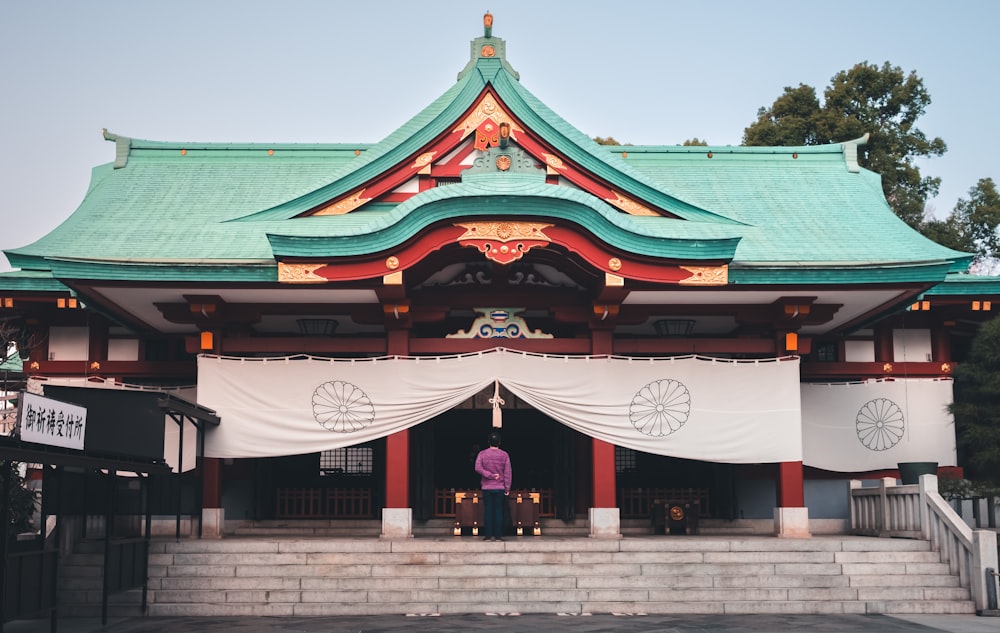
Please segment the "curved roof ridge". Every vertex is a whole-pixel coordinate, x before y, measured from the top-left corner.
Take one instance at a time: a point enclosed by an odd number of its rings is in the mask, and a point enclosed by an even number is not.
[[[442,134],[469,108],[487,87],[492,87],[511,113],[557,150],[627,195],[636,197],[688,220],[709,220],[726,223],[734,220],[699,207],[663,189],[623,160],[611,156],[589,137],[563,119],[520,84],[519,77],[506,60],[504,39],[491,36],[491,16],[487,14],[490,24],[487,28],[487,36],[473,39],[470,62],[459,74],[457,83],[432,103],[366,152],[358,162],[353,162],[328,183],[299,197],[249,215],[243,219],[273,219],[301,213],[337,197],[349,194],[394,165],[410,156]]]
[[[733,220],[697,206],[663,189],[624,161],[610,154],[592,139],[552,110],[519,82],[506,81],[503,75],[498,75],[494,86],[505,103],[521,118],[529,117],[534,121],[525,121],[528,126],[549,142],[553,142],[553,136],[560,138],[567,144],[556,144],[556,148],[597,176],[633,195],[689,220],[713,220],[719,222],[732,222]],[[510,101],[512,96],[517,98],[524,107],[520,109]]]
[[[501,213],[490,201],[495,199],[503,208],[503,213],[511,217],[541,217],[565,220],[585,228],[608,243],[628,251],[659,257],[674,257],[695,260],[731,260],[743,235],[737,225],[658,218],[659,223],[636,222],[637,217],[618,212],[585,192],[567,187],[554,187],[532,178],[506,174],[478,176],[453,185],[426,190],[407,200],[391,211],[371,217],[367,225],[354,225],[352,231],[329,235],[300,234],[290,225],[287,232],[268,231],[267,236],[276,254],[292,254],[299,249],[298,244],[321,244],[335,247],[336,255],[356,255],[380,251],[394,247],[415,235],[427,226],[436,222]],[[471,198],[481,199],[482,204],[470,205],[466,201]],[[581,205],[597,213],[579,213]],[[522,204],[509,204],[511,198],[515,198]],[[349,216],[333,216],[347,221]]]

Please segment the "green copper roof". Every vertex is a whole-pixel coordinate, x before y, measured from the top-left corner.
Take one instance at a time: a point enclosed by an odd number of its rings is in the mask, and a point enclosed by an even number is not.
[[[549,109],[524,87],[506,59],[503,39],[484,36],[473,41],[471,60],[450,89],[382,141],[372,145],[332,144],[234,144],[155,142],[104,133],[115,145],[115,162],[95,168],[90,187],[79,208],[58,227],[33,244],[5,252],[12,265],[36,275],[31,283],[56,283],[62,278],[177,280],[274,281],[276,256],[331,257],[390,251],[435,222],[475,216],[535,217],[575,224],[611,246],[645,256],[677,260],[730,262],[730,283],[856,283],[904,281],[935,282],[966,267],[971,257],[928,241],[896,218],[883,197],[878,176],[857,167],[856,143],[794,148],[600,146]],[[584,172],[635,199],[674,214],[673,218],[628,215],[581,189],[514,174],[464,175],[461,183],[424,191],[400,204],[373,202],[345,215],[298,217],[302,212],[354,192],[448,134],[489,87],[513,117],[552,150]],[[19,278],[0,275],[0,289]],[[494,47],[493,57],[481,55],[486,45]]]
[[[23,371],[23,362],[18,354],[14,353],[1,363],[0,364],[0,371],[19,373]]]
[[[59,281],[48,271],[27,271],[16,270],[0,272],[0,289],[7,291],[52,292],[64,293],[71,292],[69,288]]]
[[[924,296],[967,296],[996,295],[1000,294],[1000,277],[968,274],[949,274],[943,283],[938,285],[925,292]]]
[[[366,221],[366,214],[350,214],[328,218],[342,227],[331,237],[308,234],[269,235],[274,254],[281,256],[310,257],[356,255],[389,249],[416,235],[424,227],[439,221],[452,221],[492,214],[516,217],[535,216],[554,218],[577,224],[614,246],[639,254],[671,259],[728,261],[732,258],[740,238],[739,230],[731,224],[688,222],[675,219],[657,218],[651,223],[648,218],[625,215],[576,188],[547,186],[541,178],[499,173],[464,178],[462,183],[428,190],[417,195],[388,213]],[[361,241],[360,236],[370,237]]]

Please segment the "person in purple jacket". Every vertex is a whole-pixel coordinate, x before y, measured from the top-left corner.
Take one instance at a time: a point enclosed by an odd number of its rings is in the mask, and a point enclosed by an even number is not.
[[[512,472],[509,454],[500,448],[501,437],[497,431],[492,431],[488,437],[489,447],[479,452],[475,462],[475,470],[481,477],[481,485],[484,501],[484,541],[503,541],[503,503],[510,490],[512,478]]]

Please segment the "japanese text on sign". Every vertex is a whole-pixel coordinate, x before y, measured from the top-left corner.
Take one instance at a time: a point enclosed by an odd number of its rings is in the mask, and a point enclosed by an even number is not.
[[[22,393],[19,404],[19,415],[18,420],[21,439],[24,441],[67,448],[83,450],[86,427],[87,408],[28,393]]]

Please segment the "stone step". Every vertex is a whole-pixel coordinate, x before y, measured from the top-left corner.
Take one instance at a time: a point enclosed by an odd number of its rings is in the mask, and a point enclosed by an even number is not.
[[[284,615],[356,615],[390,613],[565,612],[702,613],[973,613],[970,595],[924,541],[851,537],[818,537],[810,539],[783,539],[736,536],[642,536],[616,540],[546,536],[513,538],[501,543],[484,543],[477,538],[449,536],[393,540],[314,536],[152,541],[149,574],[149,616]],[[76,554],[64,560],[60,594],[77,613],[100,606],[100,574],[94,572],[94,555]],[[134,590],[116,596],[115,609],[137,609],[142,593]]]
[[[496,602],[404,603],[396,603],[394,613],[418,615],[484,613],[625,613],[658,614],[865,614],[975,614],[974,606],[971,602],[933,601],[881,601],[871,602],[822,600],[818,601],[775,601],[771,602],[743,601],[707,603],[678,601],[625,603],[619,602],[538,602],[530,601],[498,607]],[[286,603],[274,604],[249,602],[218,604],[150,604],[148,615],[154,617],[208,617],[241,616],[275,617],[282,616],[317,617],[378,615],[386,613],[382,604],[356,602],[348,603]]]

